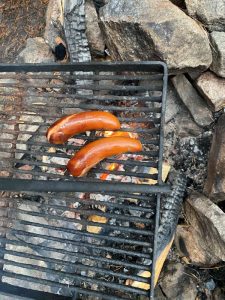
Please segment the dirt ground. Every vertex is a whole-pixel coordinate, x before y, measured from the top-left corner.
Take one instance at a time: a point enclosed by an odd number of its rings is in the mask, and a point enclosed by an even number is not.
[[[29,38],[37,37],[42,35],[45,25],[45,16],[47,5],[50,0],[0,0],[0,63],[7,62],[13,62],[15,58],[25,46],[25,41]]]

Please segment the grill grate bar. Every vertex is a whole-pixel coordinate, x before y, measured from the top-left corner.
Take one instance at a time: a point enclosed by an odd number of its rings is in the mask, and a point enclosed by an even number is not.
[[[118,193],[114,192],[108,192],[106,193],[102,193],[102,194],[111,196],[115,196],[117,199],[128,200],[130,201],[130,199],[138,200],[146,202],[149,202],[154,206],[156,202],[156,197],[148,193],[146,194],[134,194],[127,192],[120,193],[118,198]],[[69,197],[67,193],[61,193],[63,200],[72,200],[72,199],[75,201],[73,202],[79,201],[83,203],[85,202],[80,200],[80,198],[76,196],[76,193],[75,193],[73,198],[72,197],[71,199],[71,194],[69,194]],[[47,197],[50,199],[62,200],[61,198],[58,198],[58,194],[56,193],[47,193],[43,191],[42,195],[40,196]],[[26,192],[27,195],[39,195],[41,194],[34,191],[31,192]],[[107,202],[107,203],[111,204],[108,202]],[[153,206],[149,207],[152,208],[152,207]]]
[[[146,91],[161,91],[163,86],[163,82],[155,83],[154,85],[140,86],[132,86],[126,85],[128,86],[122,85],[92,85],[88,84],[84,85],[74,84],[66,84],[65,82],[61,84],[45,84],[25,83],[21,84],[9,83],[1,83],[0,81],[0,87],[21,88],[44,88],[55,89],[62,88],[64,89],[69,88],[73,88],[77,90],[88,90],[97,91],[101,90],[108,91],[106,90],[113,91],[117,91],[129,92],[133,91],[137,92],[137,91],[141,92]]]
[[[15,202],[23,203],[28,204],[32,206],[40,206],[44,205],[44,207],[55,208],[67,210],[69,210],[70,205],[75,204],[73,203],[79,202],[80,205],[95,205],[108,206],[114,208],[122,209],[126,210],[131,209],[145,213],[153,212],[155,208],[155,197],[150,197],[146,199],[144,197],[139,199],[140,202],[142,199],[144,202],[145,207],[139,206],[143,204],[142,202],[137,205],[132,204],[132,196],[131,194],[129,198],[124,198],[124,199],[120,197],[121,201],[127,200],[129,204],[121,204],[117,202],[115,203],[109,201],[111,200],[105,201],[100,201],[93,199],[92,200],[88,198],[88,199],[84,198],[84,200],[81,199],[75,196],[74,198],[65,197],[64,196],[63,201],[67,205],[65,205],[61,203],[62,199],[52,196],[51,198],[50,195],[41,195],[44,197],[49,197],[44,199],[48,200],[48,204],[43,203],[39,203],[21,198],[16,196],[15,198],[4,198],[6,201],[14,203]],[[51,201],[54,201],[56,203],[60,203],[60,205],[52,204],[51,205]],[[150,207],[145,203],[149,204],[149,200],[150,201],[152,202]],[[136,203],[139,200],[135,199]],[[34,193],[31,195],[33,196],[36,194]],[[109,195],[103,195],[106,196],[111,196]]]
[[[53,101],[51,106],[49,103],[49,107],[65,107],[65,105],[72,105],[73,109],[75,105],[71,102],[68,103],[68,101],[72,99],[90,101],[108,101],[112,102],[117,101],[130,101],[151,102],[157,102],[161,103],[162,99],[162,96],[128,96],[119,96],[109,95],[105,96],[101,95],[97,96],[86,96],[69,94],[47,93],[34,93],[23,91],[24,92],[18,91],[16,94],[0,92],[0,96],[9,97],[11,98],[14,94],[14,97],[37,97],[46,98],[61,99],[66,98],[67,102],[64,103],[58,103]]]
[[[52,124],[52,121],[45,120],[45,122],[44,123],[38,122],[32,122],[24,120],[22,121],[18,121],[17,124],[30,125],[34,125],[46,127]],[[160,118],[153,118],[149,119],[141,118],[136,118],[135,121],[137,123],[145,123],[151,121],[155,124],[160,124]],[[133,122],[133,118],[124,118],[120,117],[122,118],[117,118],[122,122]],[[15,121],[9,120],[8,119],[7,124],[11,125],[15,125]],[[0,124],[5,125],[5,122],[1,122],[0,120]]]
[[[93,284],[93,283],[106,287],[116,289],[122,291],[130,292],[134,293],[138,293],[141,295],[146,295],[146,292],[141,289],[138,289],[134,288],[124,285],[118,283],[114,283],[87,277],[87,276],[74,275],[70,274],[67,272],[51,270],[48,269],[43,267],[28,264],[13,262],[15,261],[9,261],[9,262],[4,259],[0,259],[0,263],[6,263],[6,266],[10,265],[19,267],[20,268],[35,270],[41,271],[44,276],[45,272],[47,274],[59,276],[62,278],[63,275],[65,278],[76,281],[80,283],[83,283],[88,282]],[[18,273],[14,273],[19,275],[21,275]],[[17,271],[19,272],[19,268]]]
[[[164,75],[160,74],[155,74],[143,75],[145,74],[139,75],[128,75],[130,74],[122,75],[110,75],[106,74],[102,75],[85,75],[79,74],[73,75],[65,74],[67,73],[57,75],[57,74],[48,75],[44,74],[39,75],[33,74],[26,74],[20,73],[7,75],[10,73],[3,74],[5,75],[0,74],[0,79],[19,79],[17,80],[26,79],[28,80],[33,79],[55,79],[70,80],[74,80],[78,79],[83,80],[131,80],[162,80]]]
[[[70,208],[66,208],[66,210],[75,212],[80,214],[83,215],[89,216],[92,215],[104,216],[108,218],[114,218],[119,220],[130,221],[131,221],[130,216],[112,213],[108,213],[95,210],[83,210],[78,208],[74,209]],[[139,222],[147,224],[151,224],[153,220],[146,218],[132,216],[132,222]],[[17,208],[15,210],[29,214],[31,214],[34,216],[44,216],[44,214],[35,212],[31,212],[26,210],[24,210]],[[48,214],[47,217],[50,218],[54,218],[58,217],[62,219],[60,220],[69,220],[65,217],[61,217]],[[12,210],[14,210],[14,208],[10,208],[10,212]],[[45,207],[45,205],[42,206]]]
[[[117,230],[122,232],[120,233],[135,233],[140,235],[152,237],[153,233],[149,230],[140,230],[130,227],[119,226],[103,224],[104,223],[89,222],[75,219],[72,223],[77,224],[79,224],[87,226],[99,227],[103,229],[116,231]],[[54,230],[62,231],[62,233],[68,233],[76,235],[78,233],[77,232],[84,233],[87,231],[81,230],[79,231],[63,227],[62,225],[60,226],[55,225],[53,226],[43,224],[39,224],[34,222],[30,222],[22,219],[22,216],[16,218],[11,215],[7,216],[6,214],[5,217],[8,217],[8,221],[12,222],[16,220],[20,222],[18,223],[22,225],[27,225],[36,226],[41,225],[41,227]],[[59,217],[57,218],[52,218],[58,220],[63,220]],[[67,223],[70,223],[70,220],[66,220]],[[96,236],[98,239],[98,234]],[[30,215],[32,214],[28,214],[26,215]],[[124,242],[126,241],[125,239]]]
[[[24,140],[18,139],[17,142],[10,139],[3,138],[2,137],[1,142],[6,143],[11,143],[12,145],[16,144],[36,145],[37,147],[37,143],[34,142],[36,141],[32,141],[28,140],[26,143]],[[158,146],[159,144],[159,139],[150,139],[146,141],[145,139],[141,138],[138,139],[144,144],[142,145],[153,145]],[[92,141],[97,139],[94,137],[89,136],[86,137],[79,135],[79,139],[83,137],[84,138],[88,141]],[[45,146],[49,148],[51,145],[46,142],[38,142],[39,146]],[[66,149],[74,149],[74,146],[70,145],[67,145]],[[63,145],[57,145],[57,148],[63,148]]]
[[[159,128],[151,128],[147,129],[141,128],[130,129],[132,128],[123,129],[123,128],[118,131],[124,132],[137,133],[146,133],[154,135],[158,135],[159,133]],[[16,130],[5,129],[1,130],[2,133],[15,134],[20,134],[18,133],[25,134],[34,134],[34,131],[22,130]],[[46,127],[45,130],[40,130],[39,129],[38,134],[45,135],[46,133]],[[103,130],[99,130],[99,132],[106,132]],[[21,124],[23,124],[22,122]]]
[[[41,284],[48,287],[51,286],[51,287],[62,288],[66,289],[71,292],[71,297],[73,296],[75,292],[90,296],[92,295],[98,297],[103,297],[103,299],[110,300],[126,300],[129,298],[123,298],[114,296],[108,296],[107,294],[99,292],[96,292],[92,290],[88,289],[84,289],[76,287],[68,287],[68,285],[66,284],[60,283],[56,283],[49,280],[38,279],[34,277],[22,275],[20,274],[14,274],[9,272],[3,271],[0,270],[0,274],[3,276],[4,276],[15,279],[20,279],[29,282],[38,283],[36,284]],[[143,293],[143,290],[141,294],[147,296],[148,294],[147,292]]]
[[[31,154],[35,155],[34,154],[38,156],[39,155],[43,155],[43,151],[36,151],[26,150],[16,149],[14,153],[13,151],[12,153]],[[139,155],[147,156],[150,158],[158,157],[159,155],[158,151],[153,151],[154,150],[150,151],[141,151],[140,150]],[[53,153],[47,152],[45,153],[47,157],[51,157],[66,158],[70,158],[71,156],[71,155],[64,153]],[[0,151],[4,152],[7,150],[10,154],[13,150],[13,149],[9,149],[6,147],[0,147]],[[74,151],[75,150],[79,149],[79,147],[73,146]],[[128,152],[128,154],[132,154],[130,153]],[[48,148],[50,147],[45,146]],[[146,173],[143,174],[147,175]],[[12,150],[10,151],[8,150]],[[151,173],[150,175],[152,175]]]
[[[66,233],[68,232],[74,235],[81,237],[81,239],[88,238],[93,238],[100,241],[104,241],[105,240],[111,242],[125,244],[129,245],[131,244],[135,246],[142,246],[151,247],[152,243],[143,241],[133,240],[130,238],[128,239],[124,237],[125,238],[120,238],[113,236],[108,236],[100,234],[96,234],[88,233],[84,231],[75,231],[71,230],[73,233],[70,232],[70,229],[60,229],[60,227],[47,225],[43,224],[38,224],[31,222],[29,222],[33,227],[50,229],[52,231],[57,229],[59,233],[61,231],[62,231]],[[19,229],[19,225],[22,225],[22,222],[20,222],[20,217],[14,222],[16,223]],[[26,232],[26,233],[30,231],[28,231],[17,229],[13,229],[13,231]],[[96,223],[93,225],[88,225],[90,226],[94,226],[101,227],[101,223]],[[80,223],[75,221],[72,223]]]
[[[157,167],[158,165],[158,163],[149,161],[150,162],[128,161],[113,159],[107,159],[106,162],[113,163],[117,163],[126,166],[132,166],[153,167]],[[66,168],[66,166],[61,164],[47,163],[36,161],[31,161],[23,159],[12,159],[13,162],[22,164],[26,164],[34,166],[50,166],[53,168]],[[122,173],[125,174],[125,172]]]
[[[29,241],[25,242],[21,240],[11,240],[4,238],[0,238],[0,242],[4,243],[8,245],[23,246],[27,247],[28,245],[33,250],[38,252],[43,251],[53,252],[57,253],[61,255],[70,255],[72,260],[73,258],[86,259],[90,259],[90,256],[84,254],[80,252],[73,252],[72,250],[68,251],[63,249],[52,248],[44,246],[37,245],[35,244],[29,243]],[[131,263],[129,262],[111,258],[100,257],[92,253],[92,258],[96,261],[103,263],[119,266],[124,266],[122,267],[130,268],[136,270],[148,271],[149,267],[145,265],[142,265],[138,263]]]
[[[126,210],[130,209],[131,211],[132,209],[145,213],[151,213],[155,211],[155,206],[154,202],[152,203],[150,208],[146,206],[144,207],[135,205],[131,205],[131,197],[127,200],[130,201],[130,205],[125,204],[121,204],[117,202],[115,203],[108,201],[100,201],[94,200],[96,199],[90,200],[85,198],[83,202],[84,203],[82,203],[80,198],[63,198],[63,202],[64,201],[66,205],[59,205],[51,204],[51,200],[54,200],[54,202],[60,202],[62,199],[55,197],[49,197],[49,195],[47,201],[50,201],[50,204],[42,203],[38,203],[33,201],[27,200],[25,200],[21,198],[5,198],[1,199],[4,200],[10,203],[10,202],[14,203],[17,201],[28,205],[32,207],[42,207],[51,208],[62,209],[66,211],[71,209],[70,206],[71,205],[77,202],[81,205],[88,205],[103,206]],[[154,197],[150,198],[150,197],[146,200],[150,201],[155,201]],[[142,203],[138,204],[142,206]],[[108,195],[103,195],[106,196]]]
[[[93,104],[86,104],[81,103],[79,104],[75,104],[74,103],[73,108],[77,108],[87,110],[93,110],[110,111],[114,112],[115,111],[120,112],[124,112],[129,111],[129,113],[134,112],[138,112],[143,113],[141,112],[157,113],[161,113],[161,107],[150,108],[146,107],[133,107],[135,106],[129,107],[122,107],[116,106],[110,105],[112,106]],[[21,107],[24,109],[23,114],[24,115],[29,115],[34,116],[34,113],[27,110],[27,107]],[[51,115],[51,118],[60,118],[63,116],[60,114],[56,115]],[[0,113],[5,116],[10,115],[11,117],[12,113],[10,110],[9,114],[8,112]],[[21,116],[21,112],[14,111],[13,115],[17,116]],[[41,115],[43,117],[49,117],[48,113],[43,112]]]
[[[6,250],[4,251],[0,249],[0,253],[7,255],[10,255],[15,256],[19,258],[23,257],[24,258],[33,259],[47,263],[57,264],[57,268],[60,265],[62,268],[66,266],[69,267],[73,266],[74,270],[72,273],[76,270],[77,271],[91,271],[104,275],[108,275],[116,277],[123,279],[127,279],[136,280],[142,282],[147,283],[150,281],[149,280],[140,276],[130,275],[132,274],[127,273],[127,274],[119,272],[115,272],[110,270],[98,267],[89,266],[75,262],[72,262],[62,261],[58,259],[49,258],[39,255],[35,255],[27,253],[25,253],[17,251]],[[5,263],[10,264],[14,262],[8,258],[6,259],[0,259],[0,263],[4,264]],[[57,270],[53,267],[49,268],[45,267],[49,271],[53,270]],[[20,264],[20,262],[17,263]]]
[[[68,246],[70,245],[82,247],[86,247],[92,249],[96,249],[104,251],[106,251],[118,254],[127,255],[141,258],[145,258],[149,259],[151,254],[147,254],[136,251],[132,251],[120,249],[115,247],[105,246],[95,245],[85,242],[76,242],[72,240],[68,239],[67,238],[66,243]],[[60,243],[64,243],[65,241],[64,239],[56,237],[43,235],[41,234],[33,233],[21,230],[11,229],[13,230],[10,231],[18,237],[19,236],[36,237],[51,241],[59,242]]]

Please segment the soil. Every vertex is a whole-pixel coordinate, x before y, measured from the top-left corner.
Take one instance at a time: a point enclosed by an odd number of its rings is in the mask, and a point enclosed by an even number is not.
[[[45,27],[45,17],[47,5],[50,0],[0,0],[0,42],[1,46],[0,57],[0,63],[10,63],[14,61],[16,56],[20,53],[23,48],[25,47],[27,39],[43,35],[43,31]]]

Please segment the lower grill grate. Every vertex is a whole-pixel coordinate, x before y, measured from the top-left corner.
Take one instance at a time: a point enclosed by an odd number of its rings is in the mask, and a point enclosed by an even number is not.
[[[164,102],[166,93],[167,74],[165,66],[157,61],[138,63],[100,63],[65,65],[0,65],[0,125],[1,129],[0,150],[0,190],[13,191],[2,198],[1,215],[2,234],[0,238],[1,278],[2,283],[77,299],[137,299],[140,295],[153,298],[154,268],[156,256],[156,244],[159,216],[160,194],[171,191],[169,187],[162,184],[162,161]],[[44,137],[48,126],[58,118],[82,110],[103,110],[112,112],[121,120],[122,130],[138,136],[144,147],[143,152],[110,158],[93,168],[86,177],[77,179],[67,174],[65,166],[71,155],[86,143],[104,136],[108,136],[110,132],[98,132],[82,134],[70,140],[68,144],[63,146],[51,146]],[[143,283],[146,288],[137,288],[137,284]],[[142,272],[148,272],[149,276],[144,277]]]

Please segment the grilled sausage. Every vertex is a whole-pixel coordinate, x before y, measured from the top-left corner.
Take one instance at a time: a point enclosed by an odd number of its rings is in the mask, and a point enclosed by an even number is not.
[[[112,114],[108,112],[94,111],[90,111],[88,112],[83,112],[63,117],[50,126],[48,130],[46,135],[49,142],[55,144],[62,144],[66,142],[70,138],[75,135],[86,131],[95,130],[116,130],[120,128],[120,123],[118,119]]]
[[[124,137],[110,137],[108,138],[103,138],[96,141],[90,143],[85,146],[75,154],[73,158],[68,161],[67,168],[68,170],[73,176],[80,177],[86,174],[90,169],[101,161],[106,158],[114,155],[118,155],[127,152],[137,152],[142,150],[142,144],[138,140],[130,138]]]

